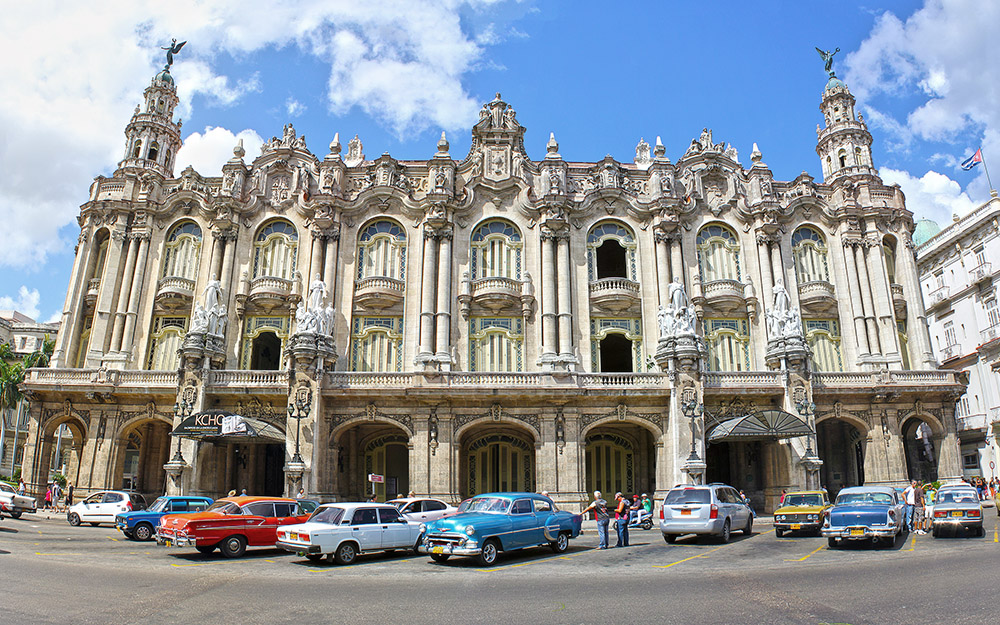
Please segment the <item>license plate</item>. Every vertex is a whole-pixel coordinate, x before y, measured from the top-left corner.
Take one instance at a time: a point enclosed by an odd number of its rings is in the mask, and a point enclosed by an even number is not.
[[[681,516],[682,515],[690,515],[692,514],[692,510],[686,509],[684,509],[680,511]]]
[[[850,535],[853,536],[863,536],[865,532],[864,533],[864,529],[851,529],[850,531]]]
[[[961,511],[955,510],[957,511],[952,511],[951,514],[952,517],[961,517],[963,516],[963,512]]]
[[[166,540],[165,541],[165,546],[169,547],[172,546],[172,541],[168,539]]]
[[[794,530],[798,530],[802,529],[802,524],[800,523],[792,523],[792,529]]]
[[[434,546],[432,549],[432,553],[439,554],[443,553],[444,549],[443,550],[443,546]]]
[[[290,533],[290,540],[295,541],[296,541],[300,538],[298,538],[298,534],[293,532],[294,533]]]

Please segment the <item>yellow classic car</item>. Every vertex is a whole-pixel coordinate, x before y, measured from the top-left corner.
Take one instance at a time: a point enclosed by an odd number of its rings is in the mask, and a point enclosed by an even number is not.
[[[827,492],[819,490],[799,491],[786,493],[782,504],[774,513],[774,525],[776,535],[780,537],[786,532],[803,530],[818,534],[822,525],[824,512],[831,506]]]

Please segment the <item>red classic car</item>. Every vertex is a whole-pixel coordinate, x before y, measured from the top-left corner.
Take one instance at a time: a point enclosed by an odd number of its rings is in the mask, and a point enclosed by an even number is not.
[[[273,497],[240,496],[219,499],[202,513],[169,514],[162,517],[157,528],[156,539],[158,544],[177,547],[194,546],[200,553],[208,554],[218,547],[223,555],[230,558],[241,557],[248,546],[274,546],[277,540],[277,530],[280,526],[305,522],[310,514],[294,499]]]

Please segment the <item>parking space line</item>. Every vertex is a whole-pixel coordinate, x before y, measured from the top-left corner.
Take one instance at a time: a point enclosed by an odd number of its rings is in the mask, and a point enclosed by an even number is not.
[[[786,562],[800,562],[805,560],[821,550],[826,546],[821,546],[817,548],[805,556],[801,558],[795,559],[785,559]]]
[[[994,535],[993,542],[996,543],[1000,542],[1000,532],[998,532],[998,526],[1000,526],[1000,522],[996,523],[995,524],[994,531]]]
[[[78,556],[83,555],[78,553],[47,553],[35,552],[35,556],[61,556],[59,555],[68,556]]]
[[[113,541],[118,542],[120,541],[116,538],[109,536],[107,536],[105,537]]]
[[[917,538],[917,536],[915,532],[911,533],[913,534],[910,548],[905,550],[905,551],[910,552],[914,551]]]
[[[571,555],[553,556],[511,564],[488,568],[481,568],[473,569],[479,572],[495,572],[529,565],[541,562],[545,562],[555,560],[567,560],[589,552],[594,550],[590,550],[577,553]]]
[[[705,553],[689,557],[672,563],[667,565],[653,565],[653,568],[669,568],[678,564],[694,559],[699,558],[706,557],[710,554],[723,548],[730,545],[726,544],[728,545],[723,545],[710,550]]]

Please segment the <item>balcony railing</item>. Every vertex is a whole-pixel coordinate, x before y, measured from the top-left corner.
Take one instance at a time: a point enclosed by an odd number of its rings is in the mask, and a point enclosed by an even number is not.
[[[957,430],[961,432],[962,431],[986,429],[988,426],[986,413],[981,413],[957,417],[956,420]]]
[[[970,276],[973,283],[977,283],[983,280],[990,278],[992,275],[991,264],[989,261],[985,261],[970,271]]]
[[[1000,339],[1000,324],[996,324],[981,331],[981,343],[984,345]]]
[[[932,306],[942,303],[949,298],[950,290],[950,286],[944,285],[938,287],[930,292],[929,294]]]
[[[956,343],[944,346],[940,350],[941,361],[944,362],[958,357],[962,355],[962,350],[960,345]]]

